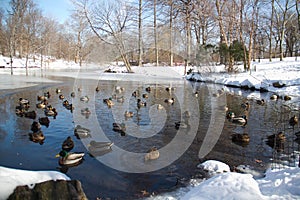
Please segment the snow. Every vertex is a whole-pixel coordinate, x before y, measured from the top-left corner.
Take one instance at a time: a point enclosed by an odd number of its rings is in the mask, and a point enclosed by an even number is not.
[[[222,162],[210,160],[197,165],[210,173],[214,176],[206,180],[197,180],[191,179],[189,188],[181,188],[173,192],[149,197],[148,199],[179,199],[190,200],[211,199],[215,200],[220,199],[265,199],[269,200],[282,199],[300,199],[300,168],[294,167],[285,167],[274,169],[271,168],[266,171],[265,176],[254,172],[250,174],[251,170],[244,170],[245,173],[230,172],[229,166]],[[185,78],[220,84],[222,85],[239,87],[244,86],[258,90],[262,88],[280,95],[290,95],[293,97],[300,97],[300,59],[290,58],[284,58],[284,62],[274,58],[272,62],[263,59],[259,62],[253,62],[250,72],[243,72],[242,66],[237,66],[239,73],[227,74],[224,70],[224,66],[209,66],[198,68],[194,67],[194,71],[199,71],[200,73],[192,73]],[[69,180],[68,177],[58,172],[44,171],[29,171],[0,167],[0,199],[6,199],[17,185],[28,185],[52,179],[56,180],[59,179]],[[6,76],[10,74],[9,63],[9,59],[5,57],[0,57],[0,67],[4,65],[5,69],[0,69],[0,89],[10,89],[22,86],[24,82],[29,86],[50,80],[45,78],[39,79],[38,75],[41,69],[37,68],[30,68],[30,81],[25,79],[24,61],[15,59],[13,63],[14,67],[14,74],[22,77],[18,79],[17,76]],[[133,67],[134,74],[128,74],[120,73],[120,76],[130,76],[135,80],[140,81],[144,81],[148,78],[158,77],[162,78],[183,79],[184,66],[168,67],[160,67],[148,66],[146,67]],[[54,61],[48,63],[46,68],[51,69],[80,69],[77,64],[60,61]],[[119,78],[115,73],[103,73],[107,66],[93,66],[97,70],[97,79],[102,72],[101,77],[109,80]],[[59,71],[54,75],[68,76],[75,77],[77,72],[63,73]],[[111,65],[110,68],[118,72],[126,71],[124,67]],[[274,82],[284,83],[286,86],[281,88],[273,87]],[[260,98],[259,93],[253,93],[248,96],[252,98]],[[32,66],[39,66],[39,64],[30,62]],[[84,68],[88,68],[92,65],[85,64]],[[32,74],[38,74],[33,77]]]
[[[22,185],[27,185],[31,188],[34,188],[34,183],[39,183],[50,180],[70,180],[70,178],[64,174],[54,171],[33,171],[17,169],[8,168],[6,167],[0,166],[0,199],[7,199],[11,193],[13,193],[15,187]]]

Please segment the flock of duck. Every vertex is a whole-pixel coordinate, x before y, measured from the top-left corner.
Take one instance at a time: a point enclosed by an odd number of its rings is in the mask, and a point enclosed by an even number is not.
[[[50,117],[56,119],[58,112],[49,102],[51,95],[49,91],[40,96],[37,96],[36,108],[43,110],[44,116],[37,116],[37,110],[31,109],[31,105],[28,99],[23,98],[19,98],[18,104],[15,109],[16,116],[29,118],[33,120],[31,127],[31,131],[28,135],[30,140],[36,143],[43,144],[45,140],[45,136],[42,131],[42,126],[50,127]],[[55,156],[60,158],[59,165],[64,166],[74,166],[81,163],[85,154],[82,152],[70,152],[74,147],[74,142],[69,135],[62,144],[60,152]],[[91,140],[88,146],[88,150],[91,156],[100,156],[112,151],[113,142],[100,142],[93,140]],[[138,89],[132,93],[132,97],[136,98],[136,109],[140,109],[147,106],[147,100],[152,90],[152,87],[146,87],[143,95]],[[110,97],[102,100],[110,109],[116,102],[123,103],[125,99],[124,96],[117,96],[124,92],[125,88],[118,86],[114,87],[115,94]],[[91,137],[91,130],[80,125],[77,125],[74,129],[74,135],[77,139],[81,139]],[[63,107],[72,112],[73,112],[74,108],[73,104],[70,103],[62,93],[61,89],[57,88],[55,92],[58,97],[62,102]],[[126,123],[116,123],[115,121],[112,125],[112,130],[119,133],[122,137],[126,135]],[[152,147],[145,155],[144,161],[158,159],[159,155],[159,151],[156,147]],[[175,128],[178,129],[187,127],[186,123],[182,122],[175,122]],[[81,109],[81,114],[87,117],[91,114],[90,108]],[[124,115],[125,119],[131,118],[136,114],[131,111],[125,111]],[[175,98],[171,97],[164,100],[165,104],[173,105],[175,102]],[[89,97],[87,96],[80,97],[80,101],[85,102],[89,102]],[[176,88],[168,87],[165,90],[171,93]],[[156,109],[160,110],[164,108],[164,105],[158,104]],[[75,98],[75,92],[71,92],[70,97]],[[95,90],[99,93],[100,89],[98,85]],[[189,112],[184,115],[189,117]],[[81,91],[80,87],[77,91]]]
[[[229,110],[227,106],[225,107],[226,113],[226,117],[228,121],[239,126],[245,127],[247,125],[249,112],[250,108],[250,102],[247,101],[242,103],[240,108],[242,114],[238,116],[233,112]],[[280,132],[267,136],[266,144],[279,151],[283,150],[283,143],[285,142],[286,138],[286,137],[283,131],[280,131]],[[230,135],[233,142],[243,146],[247,145],[250,141],[250,137],[248,133],[243,133],[241,134],[238,133]],[[276,94],[274,94],[270,96],[270,100],[275,101],[279,100],[280,99],[287,101],[291,100],[291,97],[287,95],[281,97]],[[290,126],[294,129],[295,127],[298,123],[298,117],[294,114],[289,120],[288,122],[289,126]],[[264,99],[258,99],[253,102],[260,106],[265,106],[268,102]],[[218,90],[218,92],[214,95],[212,96],[217,97],[218,97],[224,93],[224,90]],[[300,141],[300,131],[295,133],[295,135],[297,139],[296,140]]]

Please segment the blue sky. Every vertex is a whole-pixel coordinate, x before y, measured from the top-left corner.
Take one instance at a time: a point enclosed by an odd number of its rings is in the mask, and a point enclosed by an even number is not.
[[[36,3],[43,11],[44,16],[49,17],[51,17],[55,19],[61,23],[65,23],[64,22],[69,16],[71,12],[72,8],[72,3],[68,0],[34,0]]]

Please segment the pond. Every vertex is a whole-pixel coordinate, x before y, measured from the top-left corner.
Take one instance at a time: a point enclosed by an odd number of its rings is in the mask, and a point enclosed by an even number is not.
[[[255,100],[246,99],[250,91],[242,91],[243,95],[234,94],[239,89],[223,92],[221,86],[189,82],[182,79],[136,79],[132,79],[132,75],[124,76],[117,80],[110,80],[109,75],[100,79],[85,78],[95,76],[95,72],[87,72],[83,77],[71,78],[48,76],[49,78],[60,82],[53,83],[42,82],[35,86],[21,89],[7,90],[0,91],[0,110],[2,114],[0,121],[0,164],[4,166],[32,170],[60,170],[71,178],[80,180],[88,198],[135,199],[154,194],[173,191],[177,188],[186,186],[191,178],[203,178],[204,174],[197,166],[201,161],[212,159],[219,160],[230,165],[232,171],[239,165],[249,165],[259,171],[265,170],[271,162],[279,161],[295,165],[294,152],[299,150],[299,145],[295,141],[295,132],[299,131],[299,125],[292,127],[288,124],[290,116],[299,115],[299,111],[291,108],[290,103],[282,100],[274,101],[267,101],[266,105],[258,105]],[[31,124],[39,118],[45,116],[44,110],[36,108],[37,97],[49,91],[51,97],[47,100],[59,112],[56,117],[49,117],[50,121],[49,128],[43,125],[41,129],[45,137],[44,143],[33,143],[29,138]],[[62,143],[69,135],[75,143],[73,152],[85,152],[84,160],[79,165],[71,167],[61,167],[55,155],[60,152]],[[14,111],[21,97],[30,100],[30,110],[35,110],[37,114],[36,119],[17,116]],[[226,119],[225,105],[237,115],[246,114],[248,118],[247,125],[241,126],[235,124]],[[100,142],[113,142],[113,146],[99,154],[89,152],[89,143],[93,140]],[[281,131],[285,133],[286,138],[281,145],[267,144],[267,137]],[[90,136],[85,138],[77,138],[74,134],[74,129],[78,124],[91,130]],[[232,141],[232,134],[242,134],[247,133],[250,137],[250,143],[236,143]],[[159,150],[159,158],[151,160],[145,160],[145,155],[153,146]],[[125,124],[126,128],[125,132],[117,132],[113,130],[113,123]],[[64,107],[62,102],[67,99],[75,107],[72,112]],[[244,111],[240,105],[247,101],[250,105],[249,111]],[[114,105],[109,106],[102,100],[111,98]],[[90,109],[91,114],[82,114],[81,110],[86,108]],[[128,117],[124,116],[125,111],[133,112],[133,116]],[[89,96],[89,101],[81,101],[80,97]],[[147,104],[138,106],[137,99]],[[65,100],[59,99],[60,94],[64,94]],[[265,99],[269,99],[270,93],[265,93]],[[75,97],[71,97],[71,92],[75,92]],[[173,98],[175,102],[165,102]],[[61,93],[55,92],[59,88]],[[98,85],[99,91],[95,90]]]

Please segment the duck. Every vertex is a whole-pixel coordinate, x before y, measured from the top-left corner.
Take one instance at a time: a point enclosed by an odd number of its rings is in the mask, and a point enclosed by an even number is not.
[[[158,149],[156,147],[152,147],[146,154],[144,158],[146,162],[147,161],[150,160],[154,160],[158,159],[160,155]]]
[[[60,165],[63,166],[73,166],[79,164],[82,160],[85,154],[83,153],[68,152],[64,150],[63,150],[59,152],[60,153],[56,155],[56,157],[60,157],[59,162]]]
[[[28,99],[23,98],[19,98],[19,104],[21,105],[25,105],[30,103]]]
[[[86,109],[81,109],[81,114],[83,115],[87,115],[91,114],[91,110],[90,112],[89,108],[84,108]]]
[[[91,133],[90,129],[83,127],[79,125],[77,125],[74,130],[74,134],[78,139],[83,138],[91,137],[90,131]]]
[[[248,111],[250,109],[250,105],[249,102],[246,102],[241,104],[241,108],[246,111]]]
[[[109,108],[113,106],[114,104],[114,103],[111,98],[107,99],[104,99],[103,101],[106,105],[107,103],[107,105]]]
[[[137,90],[133,92],[132,95],[134,97],[140,96],[139,95],[139,91]]]
[[[20,117],[23,117],[25,112],[26,112],[25,109],[24,109],[19,106],[17,106],[15,110],[16,115]]]
[[[71,92],[70,96],[73,98],[75,97],[75,92]]]
[[[82,90],[79,86],[77,90],[79,92],[81,92]]]
[[[165,103],[172,104],[174,104],[175,100],[174,98],[168,98],[170,99],[165,99]]]
[[[270,96],[270,100],[275,100],[273,101],[278,100],[279,96],[277,94],[273,94]]]
[[[263,99],[259,100],[256,100],[256,103],[259,105],[263,105],[261,106],[265,105],[265,100]]]
[[[63,106],[68,106],[69,105],[69,101],[68,100],[64,100],[63,102]]]
[[[57,112],[55,108],[51,108],[50,110],[49,108],[44,111],[46,116],[51,116],[56,117],[58,113]]]
[[[270,146],[272,148],[273,148],[279,152],[284,150],[284,143],[286,138],[284,133],[282,132],[280,132],[276,134],[269,135],[267,138],[266,144]]]
[[[61,89],[57,88],[56,87],[56,92],[57,94],[61,93]]]
[[[31,131],[35,133],[41,130],[41,124],[39,122],[35,121],[34,120],[31,126]]]
[[[62,150],[64,150],[68,152],[74,148],[74,142],[70,136],[69,136],[63,141],[62,146]]]
[[[124,134],[126,130],[126,125],[123,123],[119,124],[121,123],[113,123],[113,131],[123,133]]]
[[[143,94],[142,97],[144,98],[148,98],[149,97],[148,94]]]
[[[101,91],[100,90],[100,87],[98,85],[95,90],[97,92]]]
[[[166,87],[165,90],[169,92],[174,91],[175,91],[175,88],[173,87]]]
[[[244,115],[239,117],[234,117],[230,119],[231,122],[238,125],[243,126],[245,126],[247,123],[247,117]]]
[[[47,127],[49,127],[50,121],[48,117],[41,117],[39,118],[39,122],[42,126],[43,125]]]
[[[294,127],[297,123],[298,125],[298,119],[296,115],[294,115],[294,116],[290,118],[289,123],[290,125]]]
[[[120,86],[115,86],[115,91],[116,93],[120,93],[125,91],[125,88]]]
[[[177,121],[179,122],[175,122],[175,127],[178,131],[179,128],[183,128],[184,129],[188,127],[188,126],[185,122],[181,121]]]
[[[162,110],[164,107],[160,104],[157,105],[157,110]]]
[[[28,111],[24,113],[24,115],[26,118],[35,119],[37,115],[36,111]]]
[[[42,102],[38,103],[36,105],[37,108],[42,109],[46,108],[46,104],[45,104]]]
[[[144,107],[148,104],[140,99],[137,99],[137,106],[140,107]]]
[[[281,142],[285,141],[286,138],[284,133],[282,131],[276,134],[269,135],[267,138],[269,141],[280,142],[281,140]]]
[[[115,144],[112,142],[98,142],[94,140],[93,140],[91,141],[90,142],[88,146],[90,147],[97,148],[110,148]]]
[[[232,134],[231,137],[233,142],[240,143],[249,143],[250,141],[250,136],[246,133],[242,133],[244,134]]]
[[[37,101],[41,101],[46,100],[49,98],[45,96],[40,96],[38,95],[37,97]]]
[[[37,143],[43,144],[43,143],[45,139],[45,137],[43,133],[41,132],[43,131],[38,131],[40,132],[30,133],[29,134],[29,139],[34,142]]]
[[[85,102],[89,101],[89,97],[87,96],[83,96],[79,99],[84,102]]]
[[[286,101],[293,99],[291,97],[291,96],[286,95],[282,98]]]
[[[51,96],[51,95],[49,91],[48,91],[44,93],[44,95],[48,100]]]
[[[229,111],[228,113],[227,111],[226,117],[227,119],[231,119],[235,117],[235,113],[231,111]]]
[[[145,91],[150,93],[152,89],[151,88],[150,86],[149,86],[145,88]]]
[[[124,118],[129,118],[133,117],[134,113],[130,111],[125,111],[124,116],[126,117]]]
[[[187,110],[183,113],[183,117],[187,119],[188,117],[189,119],[191,115],[189,111]]]
[[[112,151],[112,147],[114,143],[110,142],[97,142],[94,140],[93,140],[89,143],[88,148],[89,152],[91,156],[95,157],[100,156],[102,156]]]

